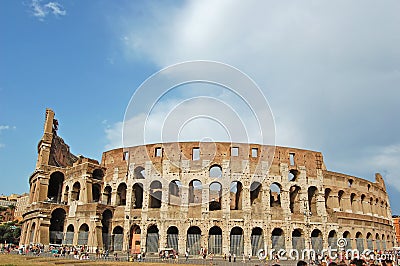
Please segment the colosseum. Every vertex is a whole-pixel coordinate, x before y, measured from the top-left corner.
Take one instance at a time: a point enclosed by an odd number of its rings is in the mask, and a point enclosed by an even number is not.
[[[134,254],[140,252],[157,253],[160,248],[172,248],[181,253],[199,254],[200,249],[215,254],[255,255],[260,248],[268,250],[284,248],[302,250],[310,247],[318,250],[337,247],[337,238],[347,239],[347,248],[386,250],[394,245],[394,232],[389,201],[384,182],[380,174],[376,174],[374,182],[348,175],[327,170],[320,152],[291,148],[238,143],[206,143],[192,142],[151,144],[107,151],[103,153],[101,162],[72,154],[62,138],[57,135],[58,123],[52,110],[47,108],[43,136],[38,145],[38,157],[35,170],[29,179],[30,189],[30,205],[23,217],[24,221],[20,240],[21,244],[41,243],[45,245],[84,245],[92,251],[97,248]]]

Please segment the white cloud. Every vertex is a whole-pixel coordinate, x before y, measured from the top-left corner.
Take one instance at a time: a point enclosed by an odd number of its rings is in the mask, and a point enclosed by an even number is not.
[[[271,105],[277,127],[277,144],[323,151],[328,169],[371,179],[376,171],[383,171],[388,183],[400,191],[400,184],[393,176],[400,171],[400,159],[397,151],[400,133],[400,126],[398,122],[400,92],[398,88],[400,83],[400,30],[399,1],[391,0],[382,4],[372,0],[362,1],[308,1],[304,2],[268,1],[205,1],[185,1],[179,6],[148,6],[146,21],[139,23],[132,17],[123,19],[116,29],[123,29],[116,33],[123,37],[121,43],[128,56],[137,56],[151,61],[161,67],[186,60],[207,59],[228,63],[246,72],[259,84]]]
[[[8,125],[0,125],[0,132],[4,130],[9,130],[11,127]]]
[[[36,17],[40,20],[44,20],[44,18],[50,14],[52,14],[56,16],[64,16],[68,13],[66,11],[60,3],[56,2],[51,2],[45,3],[44,4],[42,0],[32,0],[31,5],[33,15]]]
[[[1,135],[2,131],[11,130],[11,129],[15,130],[16,128],[16,126],[4,125],[0,125],[0,133]],[[0,143],[0,148],[6,147],[5,146],[5,144],[4,143]]]

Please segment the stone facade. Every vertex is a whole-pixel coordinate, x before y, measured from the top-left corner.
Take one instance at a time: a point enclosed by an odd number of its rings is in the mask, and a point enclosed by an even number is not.
[[[94,160],[72,155],[68,147],[57,134],[57,122],[51,109],[46,112],[44,134],[38,145],[38,158],[36,168],[30,178],[29,206],[24,216],[21,244],[37,243],[50,244],[85,245],[92,249],[97,247],[117,251],[156,253],[160,247],[171,247],[183,253],[187,250],[192,254],[197,254],[202,249],[217,254],[255,254],[260,249],[296,248],[300,250],[311,247],[317,250],[336,246],[337,238],[345,238],[349,248],[389,249],[394,245],[395,237],[389,201],[382,176],[377,173],[375,182],[327,170],[320,152],[283,147],[273,147],[254,144],[185,142],[181,143],[164,143],[116,149],[104,152],[100,163]]]

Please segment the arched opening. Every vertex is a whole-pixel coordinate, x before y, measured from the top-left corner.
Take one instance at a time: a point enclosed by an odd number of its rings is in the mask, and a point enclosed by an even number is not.
[[[351,179],[349,179],[348,182],[348,186],[349,188],[352,187],[354,181]]]
[[[305,239],[303,233],[304,232],[300,229],[296,229],[292,231],[292,247],[295,251],[296,249],[301,255],[301,253],[305,248]]]
[[[75,182],[73,185],[73,187],[71,193],[71,199],[74,201],[79,201],[80,195],[81,186],[79,182]]]
[[[293,182],[297,181],[297,178],[299,174],[299,171],[298,171],[294,169],[293,169],[289,171],[288,176],[288,180],[289,182]]]
[[[382,249],[381,240],[380,241],[380,236],[377,232],[375,238],[376,247],[374,248],[379,251],[380,250]]]
[[[168,193],[169,199],[169,204],[175,206],[180,206],[181,204],[181,191],[182,183],[178,180],[174,180],[169,183],[169,195]]]
[[[308,197],[309,211],[311,214],[312,215],[317,215],[317,195],[318,191],[316,187],[314,186],[312,186],[308,188]]]
[[[285,238],[283,230],[280,228],[276,228],[274,229],[273,229],[271,237],[272,243],[272,249],[278,250],[283,249],[285,249]]]
[[[252,211],[261,209],[260,208],[262,203],[262,187],[261,183],[257,182],[253,182],[250,186],[250,201],[252,208],[253,206]]]
[[[130,232],[130,239],[129,244],[130,242],[130,247],[129,247],[132,254],[139,254],[141,251],[141,227],[135,224],[133,225],[132,226]]]
[[[85,245],[85,247],[88,243],[89,226],[85,223],[80,226],[78,234],[78,245]]]
[[[64,174],[58,171],[51,174],[50,177],[48,188],[47,197],[48,201],[52,202],[59,203],[61,202],[62,188],[64,180]]]
[[[230,236],[230,248],[231,254],[236,254],[236,256],[239,256],[243,254],[244,250],[244,244],[243,229],[239,227],[234,227],[231,229]]]
[[[34,238],[35,234],[36,226],[35,222],[34,222],[31,227],[30,232],[29,243],[34,243]]]
[[[265,249],[264,242],[263,229],[259,227],[256,227],[252,229],[251,238],[251,244],[252,252],[252,256],[256,256],[258,251],[261,249]]]
[[[350,201],[352,212],[355,213],[357,209],[356,206],[355,201],[356,195],[355,193],[351,193],[350,197]]]
[[[222,232],[221,228],[217,226],[214,226],[210,228],[208,238],[208,249],[209,253],[218,254],[222,254]]]
[[[102,213],[102,221],[101,219],[102,227],[102,231],[103,249],[105,250],[109,250],[111,247],[111,234],[110,230],[112,218],[113,214],[112,214],[111,210],[107,209]]]
[[[361,210],[363,214],[369,213],[368,212],[368,211],[366,207],[365,208],[366,201],[366,197],[363,193],[361,196]]]
[[[330,249],[338,249],[337,242],[337,234],[335,230],[331,230],[328,235],[328,246],[332,248]]]
[[[64,223],[66,215],[66,214],[65,210],[61,208],[56,208],[51,214],[50,225],[49,229],[50,237],[50,244],[62,244],[63,237]]]
[[[326,188],[325,191],[324,200],[325,198],[325,207],[327,211],[331,211],[333,209],[333,205],[331,201],[331,190],[330,188]]]
[[[120,206],[125,206],[126,204],[126,197],[127,187],[125,183],[120,183],[117,189],[117,205]]]
[[[278,183],[272,183],[270,187],[270,207],[273,208],[280,208],[281,206],[281,185]]]
[[[243,187],[241,182],[237,181],[232,181],[230,187],[230,209],[233,210],[241,210],[242,208],[242,193]]]
[[[318,229],[314,229],[311,234],[311,239],[312,247],[317,253],[321,253],[321,252],[323,248],[323,239],[322,232]]]
[[[132,196],[132,205],[134,209],[141,209],[143,205],[143,185],[140,183],[135,183],[132,188],[133,191]]]
[[[300,193],[301,189],[299,186],[295,185],[296,186],[291,186],[290,191],[290,209],[291,213],[296,214],[297,214],[301,213],[300,204]]]
[[[137,166],[134,170],[134,178],[139,179],[145,179],[145,168],[141,166]]]
[[[73,244],[74,234],[74,226],[71,224],[69,224],[67,228],[67,231],[65,235],[65,244],[67,245],[71,245]]]
[[[209,177],[214,178],[221,178],[222,176],[222,167],[220,165],[216,165],[216,164],[212,166],[211,166],[209,170]]]
[[[178,251],[178,247],[179,231],[177,227],[175,226],[170,226],[167,231],[167,246],[168,248],[172,248],[176,251]]]
[[[104,174],[103,170],[99,169],[95,169],[92,174],[92,178],[98,180],[103,180]]]
[[[341,211],[345,210],[344,209],[343,202],[342,200],[344,195],[344,191],[343,190],[339,190],[341,191],[338,191],[338,202],[340,210]]]
[[[209,189],[209,211],[221,210],[222,200],[222,185],[218,182],[214,182],[210,184]]]
[[[156,225],[152,225],[147,229],[146,246],[146,251],[149,253],[158,253],[159,243],[159,231]]]
[[[342,249],[347,250],[352,248],[351,237],[351,236],[349,231],[345,231],[343,234],[343,237],[346,241],[346,246],[344,247],[342,247]]]
[[[369,232],[368,231],[366,238],[367,245],[367,249],[372,250],[373,250],[373,237],[371,233]]]
[[[63,202],[64,204],[68,204],[68,196],[69,192],[69,188],[68,184],[65,188],[64,194],[63,197]]]
[[[92,184],[92,194],[93,202],[98,202],[100,201],[101,189],[100,185],[98,184]]]
[[[124,236],[123,232],[123,228],[120,226],[116,226],[113,230],[112,234],[113,238],[113,250],[116,251],[121,251],[123,247],[123,236]]]
[[[386,245],[386,239],[384,234],[382,234],[382,250],[386,250],[387,246]]]
[[[202,202],[202,183],[198,180],[192,180],[189,184],[189,204],[201,204]]]
[[[196,255],[200,254],[201,248],[201,231],[199,227],[195,226],[191,226],[187,231],[187,242],[186,249],[189,253],[191,255]]]
[[[111,186],[107,185],[104,190],[103,197],[104,195],[104,203],[107,205],[111,205],[111,200],[112,190]]]
[[[364,250],[364,243],[363,234],[361,232],[357,232],[356,235],[356,248],[360,251],[358,252],[363,252]]]
[[[161,208],[162,192],[162,185],[160,181],[153,181],[150,186],[150,190],[149,205],[150,208]]]

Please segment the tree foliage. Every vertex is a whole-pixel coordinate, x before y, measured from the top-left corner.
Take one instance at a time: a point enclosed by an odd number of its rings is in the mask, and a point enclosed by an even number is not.
[[[16,222],[9,222],[1,225],[0,226],[0,243],[9,243],[18,244],[20,235],[21,235],[21,228],[18,226],[16,226]]]

